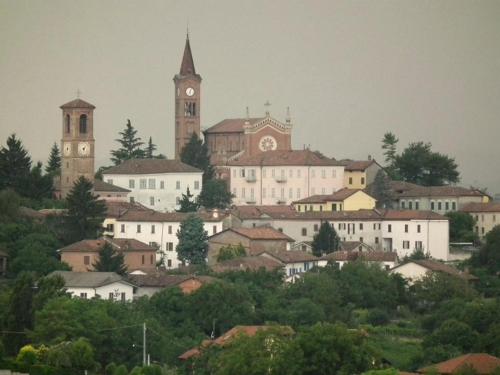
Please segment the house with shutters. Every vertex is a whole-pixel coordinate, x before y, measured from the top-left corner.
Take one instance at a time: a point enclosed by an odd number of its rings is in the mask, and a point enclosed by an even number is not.
[[[378,171],[383,168],[373,159],[368,160],[361,160],[357,161],[353,160],[341,160],[340,162],[345,166],[344,173],[344,187],[351,189],[365,189],[368,185],[372,184]]]
[[[475,226],[474,231],[478,234],[479,238],[483,240],[484,238],[495,226],[500,225],[500,202],[496,202],[492,202],[480,203],[469,203],[462,207],[460,211],[470,214],[475,220]]]
[[[296,211],[300,212],[311,211],[355,211],[361,209],[374,209],[376,204],[376,199],[371,196],[362,190],[358,189],[352,189],[344,188],[331,194],[323,195],[315,195],[292,202]]]

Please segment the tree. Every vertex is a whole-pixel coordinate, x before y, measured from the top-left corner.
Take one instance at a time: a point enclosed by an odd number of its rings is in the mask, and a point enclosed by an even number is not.
[[[233,196],[228,190],[227,185],[225,181],[221,180],[212,179],[207,181],[203,183],[202,191],[200,193],[198,197],[198,204],[208,209],[218,208],[219,209],[225,209],[231,206]]]
[[[49,199],[53,197],[53,176],[49,174],[42,175],[42,163],[38,162],[31,170],[27,178],[28,183],[22,186],[19,186],[18,189],[19,193],[25,197],[40,201],[45,198]]]
[[[478,242],[478,236],[474,231],[475,219],[469,214],[465,212],[459,212],[455,211],[446,213],[446,215],[449,219],[450,241],[457,242]]]
[[[182,198],[180,200],[179,205],[180,203],[180,208],[175,211],[180,212],[195,212],[197,211],[199,206],[197,202],[194,200],[192,200],[193,196],[190,192],[190,190],[188,186],[186,193],[187,194],[182,194]]]
[[[21,140],[17,139],[15,134],[13,134],[7,138],[7,147],[2,147],[0,151],[0,190],[7,188],[11,188],[15,191],[19,192],[22,187],[28,182],[31,166],[31,159],[27,152],[23,146]]]
[[[317,234],[314,235],[312,245],[313,253],[315,256],[319,256],[339,250],[340,240],[334,228],[325,220],[321,225]]]
[[[191,214],[182,222],[181,222],[179,230],[177,232],[177,236],[179,240],[178,244],[176,248],[178,255],[178,259],[183,262],[187,262],[191,264],[204,264],[206,260],[208,249],[208,235],[204,228],[204,224],[202,219],[192,214]]]
[[[471,260],[472,264],[477,266],[484,267],[492,274],[498,274],[500,271],[500,225],[496,225],[491,231],[486,234],[485,239],[485,243],[480,249],[479,254],[474,254]]]
[[[102,225],[106,212],[106,205],[92,193],[92,183],[84,177],[80,176],[67,196],[68,218],[71,229],[75,232],[76,240],[80,240],[88,238],[97,238],[102,230]]]
[[[59,176],[61,171],[61,160],[60,151],[58,147],[56,142],[55,141],[51,149],[48,162],[45,168],[45,172],[50,175],[53,176]]]
[[[19,210],[21,201],[19,195],[11,189],[7,189],[3,190],[0,190],[0,223],[11,223],[15,222],[19,215]]]
[[[392,208],[393,196],[389,178],[384,170],[380,169],[377,173],[374,180],[371,190],[371,192],[374,198],[377,199],[376,208]]]
[[[246,256],[246,252],[244,246],[240,243],[237,245],[229,245],[221,247],[217,256],[217,262],[221,262],[223,261],[232,259]]]
[[[409,145],[402,154],[396,156],[394,166],[399,177],[404,181],[426,186],[435,186],[459,182],[459,173],[454,159],[442,154],[431,151],[431,143],[416,142]]]
[[[118,253],[112,246],[107,241],[99,251],[99,257],[97,261],[93,264],[94,271],[101,272],[115,272],[121,275],[125,275],[127,271],[127,267],[124,263],[124,256],[122,253]]]
[[[145,158],[151,159],[154,158],[154,152],[156,151],[157,147],[152,141],[152,137],[150,136],[146,147],[145,154]]]
[[[122,146],[117,150],[111,151],[112,157],[111,159],[115,165],[117,165],[126,160],[137,158],[144,158],[145,152],[140,148],[143,144],[140,137],[137,137],[137,131],[131,124],[130,120],[128,119],[125,129],[121,132],[119,132],[121,138],[116,140]]]
[[[203,181],[204,183],[212,179],[214,174],[214,170],[210,162],[210,158],[208,154],[208,148],[206,144],[200,139],[196,133],[192,133],[192,135],[188,143],[184,147],[181,152],[180,157],[182,162],[197,168],[201,169],[203,172]]]
[[[386,132],[382,140],[382,148],[384,151],[385,161],[385,165],[387,172],[392,177],[394,177],[395,168],[394,166],[396,159],[396,150],[397,144],[399,140],[392,132]]]

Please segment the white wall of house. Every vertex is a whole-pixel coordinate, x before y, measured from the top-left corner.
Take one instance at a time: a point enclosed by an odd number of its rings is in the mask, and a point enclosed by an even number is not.
[[[99,295],[101,299],[109,299],[109,294],[113,293],[114,300],[118,301],[122,301],[122,293],[124,293],[124,298],[127,302],[133,299],[133,287],[128,284],[120,282],[115,282],[110,284],[103,286],[95,288],[89,287],[84,288],[82,287],[74,287],[66,286],[67,293],[70,293],[73,297],[84,298],[89,299]],[[82,297],[82,293],[86,293],[86,295]]]
[[[236,205],[243,205],[252,204],[263,205],[290,204],[294,201],[317,194],[330,194],[342,188],[344,176],[344,166],[338,166],[230,166],[230,188],[235,197],[232,202]]]
[[[169,269],[178,268],[181,263],[178,259],[176,249],[178,243],[177,232],[179,230],[181,222],[143,222],[121,221],[117,219],[114,225],[114,238],[132,238],[159,248],[159,253],[157,253],[157,262],[163,257],[165,267]],[[210,221],[204,222],[204,228],[210,236],[223,230],[223,221],[221,217],[220,221]]]
[[[400,274],[403,277],[408,280],[410,284],[425,276],[429,270],[422,266],[415,263],[409,262],[398,267],[390,271],[390,273]]]
[[[128,199],[139,203],[149,208],[159,211],[172,211],[179,207],[178,202],[186,192],[188,186],[195,199],[202,190],[202,172],[184,172],[182,173],[140,174],[121,175],[117,174],[103,175],[103,180],[108,183],[131,190],[128,194]]]
[[[476,221],[474,230],[478,235],[480,239],[484,239],[485,235],[495,227],[495,226],[500,225],[500,211],[495,212],[468,212]]]
[[[424,210],[432,211],[442,215],[452,211],[458,211],[467,204],[472,202],[477,203],[483,202],[483,196],[448,196],[434,197],[422,196],[420,197],[411,197],[399,198],[397,206],[399,209]]]

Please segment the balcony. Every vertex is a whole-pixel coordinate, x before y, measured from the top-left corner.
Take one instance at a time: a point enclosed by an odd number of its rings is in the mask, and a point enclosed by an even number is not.
[[[256,199],[254,198],[248,198],[247,200],[246,198],[246,203],[248,204],[252,204],[250,205],[256,204]]]
[[[255,175],[251,175],[246,177],[246,182],[251,183],[255,183],[256,181],[256,177]]]
[[[275,181],[278,183],[286,183],[287,181],[287,180],[286,176],[277,176],[276,178],[275,176]]]

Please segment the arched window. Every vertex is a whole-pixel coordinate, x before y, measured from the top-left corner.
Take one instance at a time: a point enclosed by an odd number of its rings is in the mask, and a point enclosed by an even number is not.
[[[70,133],[70,116],[71,115],[67,114],[65,120],[66,133]]]
[[[84,114],[80,116],[79,128],[79,132],[82,134],[88,133],[87,132],[87,116]]]

